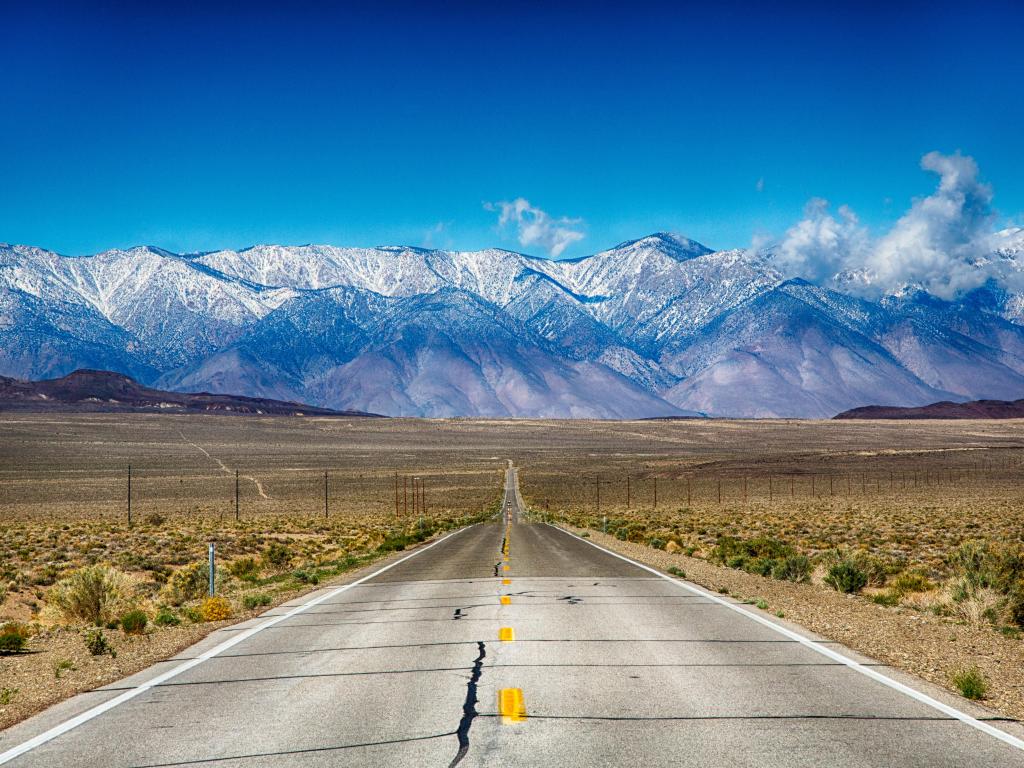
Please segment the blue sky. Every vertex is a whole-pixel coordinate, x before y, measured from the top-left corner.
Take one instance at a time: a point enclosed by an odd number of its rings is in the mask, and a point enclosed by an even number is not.
[[[0,123],[0,241],[36,244],[73,255],[146,242],[177,251],[240,247],[258,242],[369,245],[388,243],[473,248],[496,245],[542,254],[553,249],[550,239],[519,243],[515,226],[498,227],[500,203],[524,199],[548,216],[542,224],[584,235],[564,244],[563,256],[579,256],[655,230],[675,230],[718,248],[746,246],[757,236],[783,234],[814,196],[849,205],[871,229],[884,229],[936,184],[918,165],[924,153],[961,151],[976,160],[1000,217],[1017,221],[1024,210],[1024,62],[1019,36],[1024,16],[1019,4],[810,4],[715,4],[712,10],[636,2],[620,6],[481,3],[427,7],[368,3],[352,9],[289,2],[276,10],[250,4],[153,10],[113,4],[7,7],[0,56],[0,97],[7,113]]]

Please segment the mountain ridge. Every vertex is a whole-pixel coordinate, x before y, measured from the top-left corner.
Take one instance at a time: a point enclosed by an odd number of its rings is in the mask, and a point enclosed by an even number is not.
[[[868,402],[905,407],[939,400],[1012,399],[1024,392],[1024,298],[994,283],[952,301],[911,290],[871,300],[785,276],[773,263],[771,251],[714,250],[681,235],[659,232],[577,259],[557,261],[496,248],[464,252],[399,245],[362,248],[267,245],[179,254],[148,245],[87,256],[64,256],[32,246],[0,246],[0,373],[33,380],[83,367],[109,368],[138,377],[143,384],[307,401],[330,408],[386,411],[389,415],[632,418],[697,415],[825,418]],[[997,259],[1017,260],[1016,235],[1007,235]]]
[[[129,376],[115,372],[95,369],[78,369],[67,375],[54,379],[26,381],[0,375],[0,411],[152,412],[173,413],[207,413],[255,415],[379,417],[378,414],[327,409],[294,402],[225,394],[169,392],[143,386]]]
[[[839,420],[870,419],[898,420],[927,419],[1024,419],[1024,398],[1013,401],[980,400],[958,403],[947,401],[942,401],[916,407],[890,407],[869,405],[842,412],[832,418]]]

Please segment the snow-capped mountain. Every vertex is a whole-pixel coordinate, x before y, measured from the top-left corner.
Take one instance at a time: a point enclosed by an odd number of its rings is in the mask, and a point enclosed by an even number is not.
[[[773,266],[770,253],[713,250],[678,235],[657,233],[584,258],[557,262],[500,249],[466,252],[403,247],[263,246],[184,255],[145,246],[74,258],[27,246],[0,246],[0,374],[26,378],[54,377],[84,367],[121,371],[147,384],[184,391],[202,390],[308,402],[326,407],[411,416],[463,415],[620,418],[690,415],[826,417],[865,404],[913,406],[941,400],[1024,397],[1024,302],[1013,281],[1024,283],[1024,230],[998,232],[991,258],[1005,265],[1006,288],[992,283],[952,303],[913,289],[875,302],[785,277]]]

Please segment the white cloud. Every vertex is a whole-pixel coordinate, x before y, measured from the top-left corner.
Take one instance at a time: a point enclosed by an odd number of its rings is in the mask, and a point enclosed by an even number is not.
[[[972,158],[956,153],[948,156],[933,151],[922,158],[921,167],[939,176],[938,188],[930,195],[914,201],[909,210],[885,234],[873,239],[848,207],[839,207],[837,218],[830,213],[826,201],[812,200],[807,207],[804,219],[789,229],[775,253],[782,271],[822,283],[845,278],[847,288],[875,294],[896,291],[905,286],[917,286],[946,299],[979,286],[991,277],[998,277],[999,264],[986,258],[992,251],[995,216],[991,208],[992,190],[978,179],[978,167]]]
[[[763,192],[764,188],[765,182],[763,177],[758,179],[755,185],[755,190],[759,193]]]
[[[584,238],[584,234],[579,230],[582,220],[564,217],[554,219],[544,211],[531,205],[527,199],[521,197],[509,202],[505,201],[483,204],[486,210],[499,212],[498,228],[505,228],[511,225],[515,226],[519,244],[525,248],[540,247],[553,257],[557,257],[570,245]]]
[[[789,229],[775,253],[776,263],[784,273],[820,283],[830,281],[839,273],[850,270],[855,263],[863,260],[869,245],[869,238],[866,230],[862,227],[853,211],[847,206],[840,206],[837,218],[830,213],[828,201],[815,197],[805,207],[805,218]]]
[[[978,180],[978,167],[973,159],[959,154],[945,155],[931,151],[922,158],[921,167],[940,176],[939,188],[931,195],[914,202],[912,206],[879,241],[867,261],[866,267],[881,285],[921,284],[928,291],[945,298],[979,286],[992,275],[978,264],[990,253],[994,219],[991,207],[992,189]]]

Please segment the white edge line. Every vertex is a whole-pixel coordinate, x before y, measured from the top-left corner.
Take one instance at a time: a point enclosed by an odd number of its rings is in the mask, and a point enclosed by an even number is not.
[[[0,754],[0,766],[44,744],[155,687],[183,673],[216,656],[266,629],[282,622],[373,578],[472,527],[467,525],[417,550],[354,581],[334,589],[291,609],[286,613],[275,616],[242,632],[199,655],[103,703],[89,709]]]
[[[943,703],[909,686],[899,682],[838,652],[738,605],[730,602],[702,588],[672,577],[653,568],[554,525],[547,525],[582,541],[608,554],[632,564],[696,594],[703,596],[779,633],[822,655],[840,663],[884,685],[1004,742],[1017,749],[1024,750],[1024,741],[985,722],[979,720],[949,705]]]

